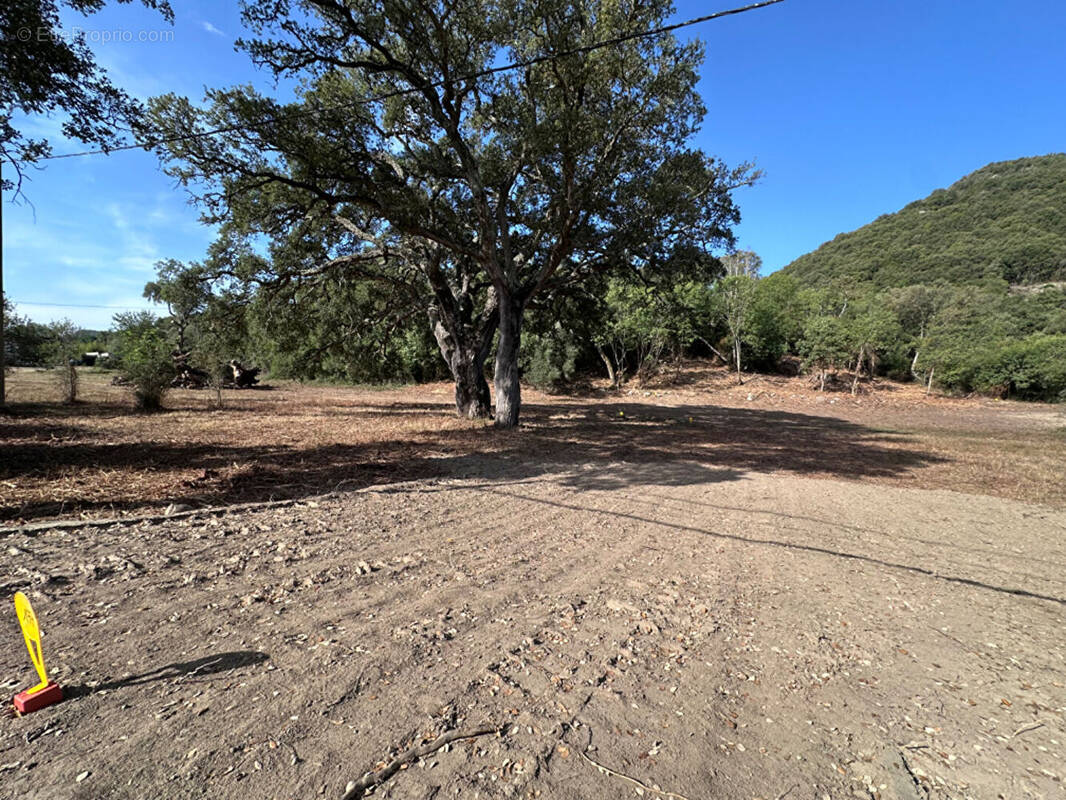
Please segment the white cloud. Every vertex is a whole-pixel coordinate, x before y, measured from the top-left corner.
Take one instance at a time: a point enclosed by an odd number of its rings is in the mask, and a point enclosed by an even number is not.
[[[224,32],[216,27],[208,21],[202,21],[201,24],[202,28],[209,33],[222,37],[227,36]]]
[[[106,208],[108,214],[111,218],[114,225],[119,231],[127,231],[130,227],[129,221],[121,206],[117,203],[109,203]]]
[[[88,212],[75,223],[68,219],[39,220],[36,225],[14,219],[5,232],[5,247],[11,281],[10,294],[13,300],[32,303],[24,310],[36,319],[67,315],[80,324],[98,324],[110,318],[115,309],[91,309],[74,307],[83,304],[143,308],[150,304],[139,296],[145,282],[154,276],[154,263],[164,254],[158,242],[162,231],[138,212],[137,206],[129,203],[107,203],[94,213]]]
[[[106,206],[106,211],[113,223],[117,235],[116,240],[120,246],[119,255],[113,257],[113,263],[127,270],[138,271],[148,275],[153,274],[153,264],[162,256],[154,236],[134,222],[124,208],[119,203],[111,203]]]

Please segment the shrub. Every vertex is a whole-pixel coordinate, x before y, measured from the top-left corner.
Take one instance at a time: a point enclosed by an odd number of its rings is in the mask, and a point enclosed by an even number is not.
[[[163,397],[175,375],[171,344],[157,326],[154,316],[147,312],[119,314],[115,319],[119,330],[121,346],[121,375],[133,388],[136,407],[145,411],[160,410]]]
[[[571,332],[557,324],[546,334],[528,333],[522,337],[522,358],[523,378],[532,385],[546,392],[559,392],[572,380],[581,351]]]
[[[850,354],[848,332],[845,322],[838,317],[823,315],[809,318],[804,326],[802,339],[799,344],[799,352],[804,361],[805,368],[816,370],[821,390],[825,390],[828,374],[842,368],[846,363]]]
[[[45,363],[50,367],[54,367],[54,380],[59,389],[64,402],[71,404],[76,403],[78,390],[78,376],[74,366],[78,359],[80,351],[77,328],[69,319],[49,323],[45,328],[47,336],[42,352],[45,356]]]
[[[73,404],[77,402],[79,382],[74,360],[70,359],[66,364],[57,365],[54,374],[56,383],[59,388],[64,402],[68,404]]]
[[[1058,400],[1066,391],[1066,336],[1058,335],[1035,334],[1019,341],[1006,343],[993,353],[987,380],[989,384],[1005,387],[1008,394],[1017,398],[1033,400]]]

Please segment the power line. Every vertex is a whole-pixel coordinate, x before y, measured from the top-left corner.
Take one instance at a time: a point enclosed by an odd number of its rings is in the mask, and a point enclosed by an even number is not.
[[[476,79],[507,71],[531,66],[575,55],[579,55],[637,39],[660,35],[720,18],[759,9],[783,2],[785,0],[763,0],[752,4],[709,14],[653,29],[627,34],[554,54],[544,55],[487,69],[449,80],[439,80],[428,84],[427,88],[437,88],[449,83],[457,83]],[[221,134],[264,126],[279,121],[280,117],[272,116],[257,122],[226,126],[196,133],[158,139],[141,144],[130,144],[109,148],[46,156],[42,160],[55,160],[97,155],[108,155],[114,152],[153,148],[160,145],[195,140]],[[416,88],[408,88],[350,102],[286,115],[285,119],[292,119],[379,102],[422,91]]]

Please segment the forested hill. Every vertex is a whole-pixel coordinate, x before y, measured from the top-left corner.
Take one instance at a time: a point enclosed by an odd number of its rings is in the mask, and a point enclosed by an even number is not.
[[[821,286],[840,281],[880,288],[939,283],[972,284],[990,277],[1002,278],[1014,285],[1066,280],[1066,153],[989,164],[953,184],[853,232],[840,235],[788,265],[784,270],[805,285]]]

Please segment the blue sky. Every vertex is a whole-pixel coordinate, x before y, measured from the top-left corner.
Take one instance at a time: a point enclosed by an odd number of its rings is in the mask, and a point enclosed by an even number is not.
[[[759,252],[770,272],[841,232],[852,230],[992,161],[1066,150],[1066,5],[1056,0],[1006,3],[1001,0],[786,0],[780,5],[688,29],[707,44],[700,88],[709,112],[697,144],[730,163],[753,159],[767,175],[759,185],[737,194],[743,213],[739,245]],[[87,327],[107,328],[116,308],[78,308],[73,306],[147,307],[140,294],[158,258],[198,259],[213,235],[197,222],[198,213],[150,155],[135,151],[110,156],[56,161],[34,174],[25,189],[33,207],[5,204],[3,217],[5,288],[21,312],[43,321],[65,317]],[[233,52],[233,41],[241,30],[236,3],[178,0],[173,29],[140,6],[114,4],[92,18],[66,17],[87,31],[131,31],[135,41],[102,41],[102,34],[89,35],[100,60],[118,85],[143,98],[169,90],[199,98],[204,86],[252,82],[269,90],[271,79],[254,71],[244,54]],[[732,4],[681,1],[676,18],[689,18]],[[55,132],[59,120],[34,120],[27,123],[34,131]],[[56,153],[83,149],[79,144],[55,141]]]

